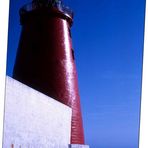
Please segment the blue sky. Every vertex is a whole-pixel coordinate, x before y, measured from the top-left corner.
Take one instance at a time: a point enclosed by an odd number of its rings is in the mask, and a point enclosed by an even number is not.
[[[86,143],[90,145],[91,148],[138,148],[139,115],[140,109],[141,81],[142,62],[143,46],[144,26],[145,0],[95,0],[91,1],[69,0],[65,0],[65,3],[72,8],[75,14],[72,30],[73,45],[75,52],[79,83],[79,87],[80,91],[84,125]],[[15,59],[21,28],[19,21],[18,9],[24,4],[30,2],[29,0],[11,0],[10,7],[9,32],[8,47],[7,70],[7,75],[11,76]]]

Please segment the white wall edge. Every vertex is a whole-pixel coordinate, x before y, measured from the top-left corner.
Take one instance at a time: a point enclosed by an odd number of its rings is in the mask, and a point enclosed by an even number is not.
[[[145,28],[145,34],[144,45],[144,49],[143,66],[143,70],[142,91],[141,108],[141,113],[140,130],[140,135],[139,144],[139,148],[148,148],[148,139],[147,141],[148,135],[148,0],[146,2],[146,11],[145,15],[146,13]]]
[[[3,128],[3,123],[4,107],[4,103],[5,87],[5,83],[6,67],[6,62],[7,48],[7,44],[8,28],[8,20],[9,4],[9,0],[0,0],[0,147],[2,147]]]

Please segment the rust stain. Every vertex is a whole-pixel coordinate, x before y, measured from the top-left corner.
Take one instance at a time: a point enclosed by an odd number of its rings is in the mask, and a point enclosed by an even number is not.
[[[11,148],[14,148],[14,144],[11,144]]]

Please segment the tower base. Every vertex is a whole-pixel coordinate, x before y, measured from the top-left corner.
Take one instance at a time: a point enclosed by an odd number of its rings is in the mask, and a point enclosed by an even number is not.
[[[70,144],[69,147],[70,148],[89,148],[89,146],[87,145],[74,144]]]

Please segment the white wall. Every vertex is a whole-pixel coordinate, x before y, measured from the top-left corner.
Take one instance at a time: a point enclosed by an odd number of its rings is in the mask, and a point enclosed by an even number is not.
[[[140,131],[140,144],[139,148],[148,148],[148,0],[146,0],[146,10],[145,15],[146,13],[145,28],[145,34],[144,45],[144,49],[143,66],[143,76],[142,87],[142,91],[141,108],[141,114]]]
[[[48,97],[41,93],[32,89],[25,85],[7,76],[6,87],[6,93],[5,108],[4,131],[4,139],[3,148],[10,148],[13,143],[15,148],[29,148],[67,148],[70,142],[71,118],[71,109],[68,107],[58,102],[53,99]]]
[[[6,67],[6,59],[7,43],[8,27],[8,20],[9,4],[9,0],[0,0],[0,148],[2,148],[2,140],[3,122],[4,106],[4,101],[5,87],[5,83]]]

